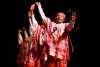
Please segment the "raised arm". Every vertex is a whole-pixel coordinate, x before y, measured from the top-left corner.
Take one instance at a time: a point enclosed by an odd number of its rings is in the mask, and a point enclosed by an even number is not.
[[[39,12],[43,21],[46,21],[47,19],[48,18],[44,15],[46,14],[44,13],[40,2],[36,2],[35,4],[37,5]]]
[[[76,13],[74,12],[73,11],[70,22],[67,24],[66,23],[66,27],[67,31],[71,31],[74,27],[76,17]]]
[[[31,8],[30,8],[32,12],[32,21],[33,27],[37,27],[38,25],[38,23],[35,18],[34,12],[35,4],[32,4]]]
[[[74,27],[74,26],[76,18],[76,12],[73,12],[71,17],[70,24],[72,24],[73,29]]]
[[[30,28],[28,29],[31,29],[30,32],[34,33],[34,32],[37,28],[38,27],[38,23],[35,18],[35,16],[33,12],[34,12],[35,4],[32,4],[29,12],[28,13],[29,18]]]

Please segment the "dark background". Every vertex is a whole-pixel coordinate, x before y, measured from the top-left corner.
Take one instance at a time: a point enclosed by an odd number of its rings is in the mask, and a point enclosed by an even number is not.
[[[9,15],[12,14],[10,18],[11,22],[9,22],[8,29],[9,27],[8,38],[8,63],[9,67],[17,67],[16,61],[18,52],[18,46],[17,37],[17,33],[18,29],[22,27],[26,27],[26,28],[28,32],[28,27],[27,16],[27,12],[31,4],[35,2],[36,1],[40,1],[38,0],[14,0],[16,1],[12,0],[14,1],[12,2],[10,7],[12,8],[8,10],[11,10],[8,13]],[[69,67],[80,67],[80,0],[40,0],[41,3],[43,8],[46,15],[47,16],[48,16],[52,19],[56,11],[61,10],[63,9],[68,15],[68,19],[70,15],[70,13],[68,13],[68,10],[71,9],[72,11],[76,11],[77,13],[77,18],[76,22],[75,27],[71,33],[70,31],[70,33],[72,40],[74,48],[74,52],[71,58],[71,60],[69,64]],[[38,16],[37,18],[39,20],[40,20]],[[7,17],[9,17],[8,15]]]

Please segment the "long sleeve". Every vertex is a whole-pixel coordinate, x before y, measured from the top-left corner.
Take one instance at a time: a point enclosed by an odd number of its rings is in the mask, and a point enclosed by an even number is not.
[[[44,13],[41,5],[38,5],[39,12],[43,21],[47,20],[47,17],[45,15],[45,13]]]
[[[34,31],[34,27],[33,27],[31,19],[29,19],[29,24],[30,22],[29,27],[29,31],[30,35],[32,35]]]
[[[29,19],[30,26],[33,30],[34,29],[31,19]]]
[[[76,17],[74,16],[72,16],[72,17],[68,24],[66,24],[66,30],[69,31],[67,32],[72,31],[73,27],[74,29],[75,21]]]
[[[36,30],[38,26],[38,22],[36,20],[34,16],[32,16],[32,19],[29,19],[30,27],[29,25],[29,30],[30,34],[33,34],[35,30]]]
[[[66,25],[66,31],[68,32],[72,31],[73,27],[74,29],[74,24],[73,23],[69,23],[67,24]]]
[[[35,18],[33,14],[32,16],[32,24],[34,28],[37,28],[38,27],[38,23]]]

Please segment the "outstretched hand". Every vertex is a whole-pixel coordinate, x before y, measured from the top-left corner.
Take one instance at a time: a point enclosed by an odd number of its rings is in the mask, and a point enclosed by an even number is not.
[[[77,15],[76,16],[76,12],[72,12],[72,20],[75,20]]]
[[[34,7],[35,9],[35,4],[32,4],[29,11],[28,12],[28,17],[31,18],[34,13],[33,14]]]
[[[40,2],[36,2],[34,3],[38,6],[41,6],[41,3]]]
[[[32,4],[30,10],[34,10],[35,6],[35,4]]]

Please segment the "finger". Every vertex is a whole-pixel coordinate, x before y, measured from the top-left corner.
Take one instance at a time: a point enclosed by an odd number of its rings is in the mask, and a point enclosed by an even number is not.
[[[38,2],[35,2],[36,5],[38,5]]]
[[[38,2],[39,5],[42,3]]]
[[[30,9],[32,9],[30,10],[34,9],[35,5],[36,4],[32,4]]]

